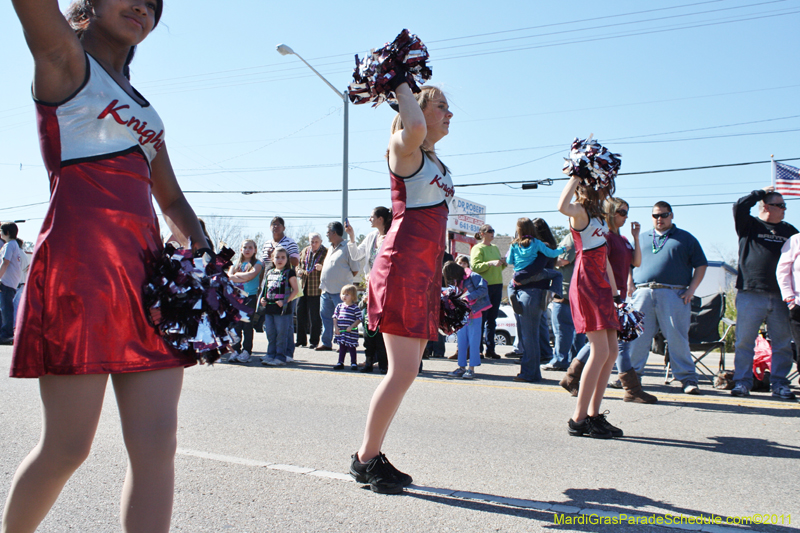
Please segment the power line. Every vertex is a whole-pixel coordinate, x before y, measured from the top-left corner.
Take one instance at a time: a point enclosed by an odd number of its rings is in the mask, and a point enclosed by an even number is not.
[[[233,191],[210,191],[188,190],[184,191],[185,194],[241,194],[245,195],[262,194],[292,194],[315,193],[333,193],[342,192],[338,189],[307,189],[285,190]],[[771,160],[758,161],[678,168],[622,173],[618,176],[625,176],[649,174],[690,171],[742,166],[771,163]],[[535,180],[529,180],[500,181],[477,183],[462,183],[456,184],[456,188],[529,183]],[[389,187],[372,187],[368,188],[350,188],[349,192],[368,192],[389,190]],[[800,160],[799,158],[775,159],[779,162]],[[569,178],[552,178],[553,181],[565,180]]]
[[[734,203],[730,201],[722,202],[709,202],[697,203],[677,204],[671,203],[671,207],[697,207],[704,206],[727,205],[731,205]],[[513,212],[487,212],[486,215],[506,215],[529,214],[534,211],[517,211]],[[545,210],[547,211],[536,210],[535,213],[539,214],[556,213],[561,213],[557,210]],[[639,205],[637,206],[630,206],[631,209],[643,208],[648,209],[652,208],[652,205]],[[800,200],[800,198],[784,198],[784,201],[789,201]]]
[[[631,21],[580,28],[516,37],[488,41],[462,44],[439,48],[436,50],[441,50],[483,45],[509,41],[564,34],[598,29],[602,29],[663,20],[701,15],[765,5],[767,4],[782,3],[787,0],[770,0],[762,2],[756,3],[704,11],[699,11],[688,13]],[[609,16],[594,20],[601,20]]]
[[[614,39],[659,33],[684,29],[690,29],[715,25],[749,21],[767,17],[770,17],[800,13],[800,11],[784,11],[772,14],[763,14],[768,12],[757,13],[756,16],[749,16],[736,18],[731,16],[734,20],[716,20],[709,22],[699,24],[691,25],[691,23],[658,29],[653,29],[645,31],[633,31],[622,34],[601,36],[587,39],[570,40],[506,49],[493,50],[484,52],[462,55],[436,58],[436,61],[444,61],[469,57],[475,57],[481,55],[505,53],[532,49],[583,43],[601,40]],[[302,75],[250,81],[240,83],[209,85],[211,86],[199,87],[197,80],[185,82],[193,84],[188,89],[182,90],[162,92],[154,92],[151,94],[172,94],[181,92],[237,86],[259,83],[268,83],[314,77],[314,74],[302,74]],[[296,67],[291,67],[265,72],[255,73],[251,75],[260,75],[264,74],[269,75],[274,73],[292,70],[302,70],[301,66]],[[330,66],[339,65],[351,65],[353,60],[339,61],[326,64]],[[211,78],[206,81],[231,79],[232,75],[219,78]],[[331,74],[340,73],[342,70],[330,71],[319,70],[325,74]],[[264,65],[264,67],[278,66],[279,63]],[[773,2],[764,2],[767,3],[782,2],[786,0],[773,0]],[[258,67],[246,67],[238,70],[244,70]],[[572,32],[577,31],[586,31],[586,29],[581,30],[568,30]],[[142,84],[144,86],[154,82],[147,82]],[[747,6],[762,5],[760,4],[750,4]],[[182,78],[197,77],[198,76],[187,76]],[[220,71],[223,73],[233,71]],[[327,57],[339,57],[337,56],[324,56]],[[701,14],[704,12],[699,12],[695,14]],[[498,40],[495,42],[500,42],[504,40]],[[198,80],[201,82],[205,80]]]

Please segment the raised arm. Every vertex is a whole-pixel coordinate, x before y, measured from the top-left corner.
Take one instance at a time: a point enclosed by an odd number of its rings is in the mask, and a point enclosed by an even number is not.
[[[631,222],[631,233],[634,243],[634,249],[631,264],[633,267],[637,267],[641,266],[642,256],[642,252],[640,244],[640,233],[641,227],[638,222]]]
[[[180,188],[170,162],[166,145],[163,145],[160,151],[151,163],[153,184],[152,193],[159,205],[166,222],[173,234],[191,237],[193,249],[205,248],[209,245],[195,214]]]
[[[54,103],[63,101],[75,92],[83,82],[86,74],[86,58],[80,41],[60,11],[57,0],[11,0],[22,25],[26,41],[34,60],[34,71],[33,92],[35,97],[43,102]]]
[[[422,110],[407,83],[402,83],[395,92],[397,97],[400,117],[404,128],[392,134],[389,145],[389,165],[391,170],[401,176],[409,176],[419,168],[421,155],[420,148],[427,135],[426,120]]]
[[[585,228],[589,221],[588,216],[583,206],[571,202],[574,196],[580,181],[577,177],[573,176],[569,180],[562,193],[557,205],[558,211],[570,218],[572,227]]]

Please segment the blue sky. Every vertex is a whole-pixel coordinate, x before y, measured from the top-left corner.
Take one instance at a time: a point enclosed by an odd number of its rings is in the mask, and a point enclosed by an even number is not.
[[[563,182],[525,192],[517,184],[457,188],[461,184],[561,178],[562,160],[573,137],[591,134],[622,156],[622,173],[758,161],[800,157],[800,75],[797,65],[800,0],[736,0],[651,2],[439,1],[343,5],[329,2],[166,2],[161,26],[140,46],[133,68],[133,82],[164,118],[168,148],[182,187],[187,191],[300,190],[341,188],[343,119],[340,99],[296,57],[278,55],[274,46],[285,42],[342,90],[351,79],[355,56],[394,38],[404,27],[419,35],[429,48],[434,82],[446,90],[454,115],[449,134],[436,149],[453,173],[457,195],[487,205],[488,219],[500,232],[511,232],[518,216],[542,216],[553,226],[567,223],[554,209]],[[5,74],[0,107],[0,219],[26,219],[20,236],[32,241],[38,232],[50,192],[39,152],[30,87],[32,63],[10,2],[1,3],[0,16],[9,22],[0,39]],[[732,257],[737,249],[730,204],[748,191],[770,184],[768,164],[618,177],[617,194],[631,203],[631,218],[650,228],[650,205],[662,199],[675,205],[675,223],[697,236],[710,259]],[[186,194],[198,214],[235,217],[246,235],[267,230],[270,217],[281,213],[291,228],[321,228],[341,215],[341,193]],[[389,186],[384,157],[393,112],[386,105],[350,107],[350,188]],[[359,234],[368,230],[367,218],[375,205],[390,205],[388,192],[350,192],[349,219]],[[799,204],[790,202],[786,220],[797,225]],[[721,205],[680,206],[701,203]]]

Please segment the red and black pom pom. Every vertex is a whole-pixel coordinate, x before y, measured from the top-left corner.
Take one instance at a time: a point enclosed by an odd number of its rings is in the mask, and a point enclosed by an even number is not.
[[[374,107],[386,101],[391,105],[396,103],[395,89],[404,81],[408,83],[412,91],[416,93],[421,92],[419,87],[432,77],[431,68],[426,65],[429,55],[426,47],[417,36],[404,29],[393,42],[386,44],[380,48],[371,50],[370,54],[359,60],[359,56],[355,55],[356,65],[353,76],[354,81],[348,87],[349,99],[355,104],[362,104],[372,102]]]
[[[200,258],[194,258],[191,250],[177,249],[168,243],[153,266],[153,274],[143,288],[144,305],[148,319],[165,341],[175,349],[192,354],[201,362],[213,363],[224,353],[228,353],[238,337],[232,328],[239,320],[249,320],[250,309],[243,304],[245,294],[230,282],[226,273],[235,252],[226,247],[206,263]]]

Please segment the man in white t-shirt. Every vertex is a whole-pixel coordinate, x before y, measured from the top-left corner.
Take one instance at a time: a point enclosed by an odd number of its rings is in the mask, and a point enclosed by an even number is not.
[[[22,267],[21,250],[16,240],[19,228],[13,223],[3,223],[0,227],[0,237],[6,243],[0,251],[0,313],[2,320],[0,327],[0,343],[9,344],[13,343],[14,313],[13,301],[22,276]]]
[[[265,270],[267,270],[273,267],[272,258],[272,253],[277,246],[281,246],[287,250],[290,264],[292,268],[297,268],[300,258],[298,245],[294,239],[285,235],[285,223],[283,217],[277,216],[272,219],[270,227],[272,235],[272,240],[265,242],[262,248],[262,260]]]

